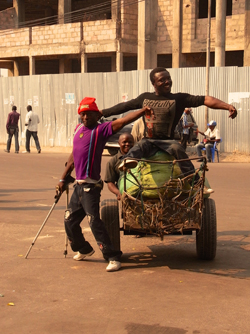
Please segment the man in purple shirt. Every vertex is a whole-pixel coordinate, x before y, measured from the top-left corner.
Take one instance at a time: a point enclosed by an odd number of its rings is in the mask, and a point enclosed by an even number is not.
[[[103,186],[103,182],[100,177],[102,153],[108,139],[126,125],[132,122],[147,113],[151,113],[151,109],[147,107],[129,114],[125,117],[116,119],[115,121],[99,124],[98,121],[102,116],[95,102],[95,98],[86,97],[82,100],[78,109],[78,114],[80,115],[82,123],[77,126],[75,130],[73,142],[73,150],[67,161],[66,167],[60,181],[57,186],[57,194],[62,193],[65,189],[65,177],[75,168],[76,178],[76,183],[68,208],[65,213],[65,228],[72,250],[78,253],[73,258],[78,261],[90,256],[94,253],[94,249],[84,237],[80,225],[81,221],[87,216],[90,227],[105,260],[109,261],[109,265],[106,268],[107,271],[115,271],[120,269],[121,265],[120,263],[121,251],[115,251],[109,237],[104,224],[100,218],[99,208],[100,194]]]
[[[8,115],[6,126],[7,131],[8,135],[7,146],[6,150],[4,150],[5,152],[10,153],[11,144],[13,135],[15,136],[15,153],[19,153],[19,146],[18,135],[19,131],[18,127],[18,123],[20,115],[16,110],[17,110],[17,107],[15,106],[12,107],[12,113],[11,111]]]

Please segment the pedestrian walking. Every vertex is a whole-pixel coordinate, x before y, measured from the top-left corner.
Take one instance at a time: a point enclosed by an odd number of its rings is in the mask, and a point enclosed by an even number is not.
[[[26,142],[25,147],[26,145],[26,150],[21,153],[30,153],[30,142],[31,136],[32,136],[35,142],[36,148],[39,154],[40,152],[41,154],[41,149],[39,141],[37,134],[38,125],[40,122],[38,114],[32,110],[32,108],[29,104],[27,107],[27,111],[28,111],[25,118],[26,134]]]
[[[8,135],[7,146],[5,152],[10,153],[12,138],[14,134],[15,140],[15,153],[19,153],[19,143],[18,138],[19,132],[18,123],[20,115],[16,110],[17,110],[17,107],[15,106],[12,107],[12,113],[11,111],[8,115],[6,126],[7,131]]]

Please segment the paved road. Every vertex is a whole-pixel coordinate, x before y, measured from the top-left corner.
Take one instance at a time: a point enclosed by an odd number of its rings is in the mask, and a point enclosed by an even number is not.
[[[250,323],[250,235],[249,214],[250,164],[222,163],[211,164],[208,176],[210,183],[215,190],[213,197],[216,201],[218,225],[218,246],[216,259],[210,263],[197,260],[195,250],[195,236],[168,236],[162,241],[157,238],[148,237],[137,239],[132,236],[121,236],[122,249],[124,253],[122,268],[119,272],[106,274],[104,261],[85,220],[83,224],[86,237],[96,249],[96,253],[87,261],[77,262],[72,260],[73,253],[69,248],[67,258],[63,258],[64,244],[63,213],[65,206],[65,195],[61,198],[26,260],[24,256],[54,201],[54,187],[61,175],[63,165],[69,154],[53,153],[23,155],[0,153],[1,165],[0,209],[1,253],[0,264],[1,268],[0,285],[0,294],[5,296],[0,298],[0,326],[2,334],[25,334],[35,332],[39,334],[93,333],[122,334],[185,334],[214,334],[229,333],[240,334],[249,333]],[[105,187],[102,195],[102,199],[112,196]],[[103,171],[106,162],[109,157],[103,157]],[[15,303],[9,307],[7,303]]]

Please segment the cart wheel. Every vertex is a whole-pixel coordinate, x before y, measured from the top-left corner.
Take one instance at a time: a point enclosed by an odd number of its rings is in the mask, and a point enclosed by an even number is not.
[[[116,251],[120,250],[120,233],[119,214],[118,201],[113,199],[109,199],[101,202],[101,218],[104,223],[112,243]]]
[[[197,254],[199,259],[206,260],[213,260],[216,254],[217,238],[217,230],[216,213],[216,209],[214,200],[210,198],[205,198],[204,201],[201,230],[196,231],[196,248]]]

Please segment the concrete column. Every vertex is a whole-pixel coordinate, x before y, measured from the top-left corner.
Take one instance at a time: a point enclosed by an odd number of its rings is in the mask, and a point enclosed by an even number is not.
[[[72,71],[72,63],[71,59],[65,58],[60,58],[59,61],[59,74],[67,73],[71,73]]]
[[[17,60],[14,60],[13,65],[14,63],[14,67],[13,74],[15,76],[19,76],[19,65]]]
[[[116,54],[116,71],[118,72],[123,71],[123,53],[119,51],[117,51]]]
[[[33,56],[29,56],[29,75],[33,75],[37,74],[35,72],[35,57]]]
[[[116,20],[116,37],[117,41],[116,48],[116,55],[112,56],[111,72],[115,72],[115,71],[119,72],[123,70],[123,54],[121,51],[121,42],[122,44],[121,37],[121,1],[119,0],[111,0],[111,16],[112,20]]]
[[[64,70],[65,69],[64,66],[64,60],[65,59],[61,58],[59,60],[59,74],[61,74],[65,73]]]
[[[172,37],[173,35],[172,50],[172,67],[175,68],[179,68],[183,66],[182,45],[182,0],[174,0],[173,3],[173,32]]]
[[[216,3],[216,28],[215,55],[215,66],[218,67],[225,66],[225,49],[226,29],[226,1],[224,0],[217,0]]]
[[[85,52],[83,50],[81,53],[81,73],[87,73],[87,56]]]
[[[8,69],[8,77],[13,77],[13,74],[14,70]]]
[[[158,6],[158,0],[145,0],[138,3],[138,60],[137,69],[140,70],[147,69],[151,69],[157,66],[157,28]]]
[[[250,1],[245,1],[245,33],[244,50],[244,66],[250,66]]]
[[[58,0],[58,18],[59,24],[71,23],[71,15],[67,13],[70,13],[72,9],[72,1],[70,0]]]
[[[119,40],[121,39],[117,40],[116,52],[115,63],[116,64],[115,67],[115,71],[118,72],[123,71],[123,52],[121,52],[121,40]]]
[[[120,20],[121,8],[120,0],[111,0],[111,16],[112,20]]]
[[[25,22],[25,0],[13,0],[13,7],[15,8],[17,16],[16,27],[17,28],[21,27],[20,26],[20,23]]]

